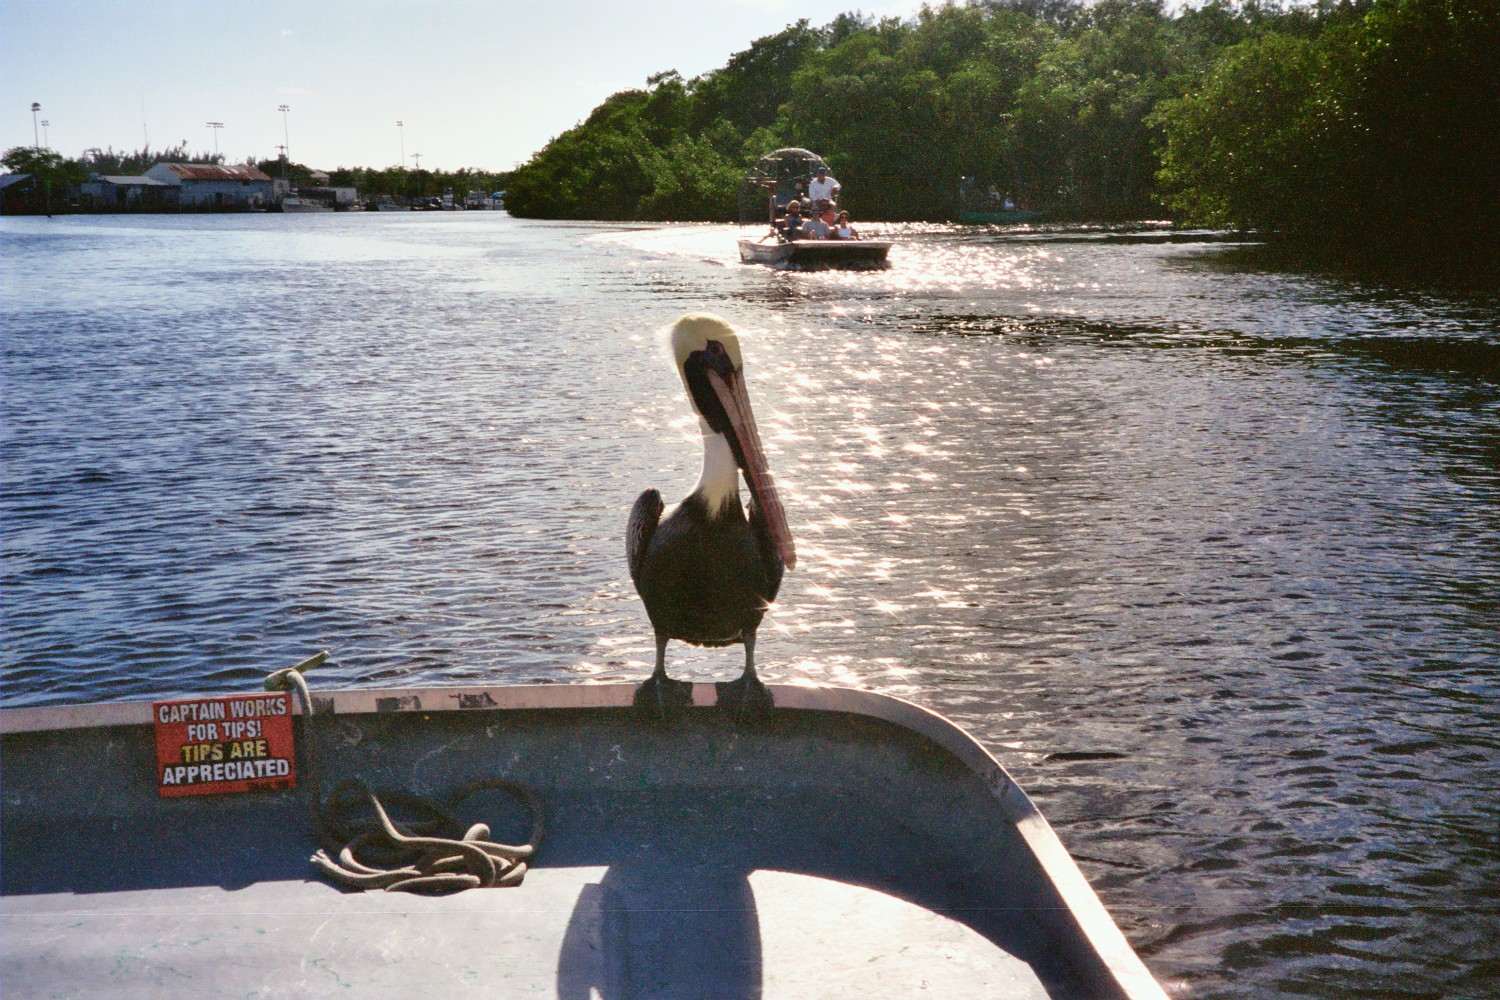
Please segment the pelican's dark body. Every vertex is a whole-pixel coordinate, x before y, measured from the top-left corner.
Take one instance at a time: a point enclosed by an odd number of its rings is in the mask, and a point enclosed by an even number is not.
[[[695,645],[724,646],[744,641],[758,627],[768,603],[775,599],[785,569],[753,501],[748,520],[738,496],[732,497],[716,511],[710,511],[702,492],[689,495],[666,520],[659,520],[664,506],[658,491],[651,488],[638,498],[629,521],[627,551],[631,575],[656,634]]]

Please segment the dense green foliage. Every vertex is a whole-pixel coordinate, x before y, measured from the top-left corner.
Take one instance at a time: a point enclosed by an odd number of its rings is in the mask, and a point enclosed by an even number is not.
[[[7,172],[33,175],[44,184],[54,189],[64,189],[70,185],[78,183],[86,176],[77,163],[66,159],[52,150],[26,146],[17,146],[6,151],[0,161]]]
[[[555,217],[728,219],[734,214],[736,182],[757,157],[779,146],[804,146],[823,154],[845,187],[847,204],[859,216],[901,219],[943,218],[957,212],[961,177],[996,185],[1029,205],[1077,216],[1123,217],[1158,211],[1151,129],[1145,120],[1157,103],[1206,71],[1228,25],[1244,29],[1243,19],[1223,8],[1168,18],[1160,0],[1102,0],[1088,8],[1073,0],[1020,0],[925,8],[912,20],[845,14],[821,29],[802,21],[755,43],[719,69],[687,82],[671,71],[651,78],[644,89],[616,93],[582,123],[554,140],[513,176],[506,204],[516,214]]]
[[[735,184],[755,158],[779,146],[804,146],[822,154],[845,187],[846,202],[859,218],[950,219],[959,209],[960,179],[968,176],[1060,217],[1103,219],[1170,213],[1184,221],[1305,231],[1330,227],[1349,235],[1412,218],[1477,235],[1494,207],[1500,122],[1500,5],[1491,0],[1331,0],[1281,7],[1273,0],[1215,0],[1168,15],[1160,0],[971,0],[923,10],[911,20],[845,14],[821,29],[802,21],[737,53],[724,67],[689,81],[669,71],[607,99],[583,122],[554,139],[512,176],[506,204],[514,214],[539,217],[728,220],[735,215]]]
[[[6,151],[0,161],[7,172],[31,176],[34,180],[30,187],[18,187],[4,196],[4,211],[8,213],[44,213],[51,215],[54,210],[62,208],[70,188],[86,176],[76,163],[51,150],[38,147],[17,146]]]
[[[397,166],[380,169],[364,167],[347,168],[341,167],[328,172],[328,184],[337,187],[355,187],[362,198],[370,200],[386,197],[399,201],[436,197],[450,192],[459,201],[472,191],[487,195],[505,187],[506,174],[467,169],[452,171],[430,170],[405,170]],[[298,186],[312,184],[311,169],[293,162],[290,166],[290,178]],[[279,160],[260,165],[262,170],[275,178],[283,175]]]
[[[82,156],[74,162],[86,174],[92,173],[104,176],[139,176],[159,162],[209,164],[224,163],[223,155],[204,152],[192,153],[185,142],[178,145],[160,150],[152,150],[148,145],[139,150],[117,152],[111,147],[103,149],[96,147],[85,150]]]
[[[1199,87],[1160,106],[1153,120],[1163,128],[1161,178],[1169,206],[1197,221],[1273,228],[1309,238],[1403,244],[1419,252],[1435,244],[1475,247],[1494,242],[1500,218],[1500,7],[1491,0],[1378,0],[1363,17],[1325,18],[1318,31],[1298,33],[1266,32],[1227,48]]]

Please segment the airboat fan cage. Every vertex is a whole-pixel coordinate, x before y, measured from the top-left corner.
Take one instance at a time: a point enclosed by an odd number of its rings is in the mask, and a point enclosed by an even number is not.
[[[749,221],[758,221],[766,217],[768,196],[774,197],[778,216],[789,201],[799,197],[819,168],[828,169],[826,162],[818,155],[806,149],[794,147],[779,149],[761,157],[748,172],[740,187],[738,197],[739,219],[742,225]]]

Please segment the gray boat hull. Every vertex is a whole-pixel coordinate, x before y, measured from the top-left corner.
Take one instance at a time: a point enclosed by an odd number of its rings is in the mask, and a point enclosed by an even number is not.
[[[892,245],[889,241],[867,240],[801,240],[785,242],[738,240],[741,262],[804,268],[880,268],[888,265],[888,255]]]
[[[4,804],[0,971],[8,995],[105,995],[114,997],[305,996],[347,991],[353,996],[868,997],[932,990],[931,996],[1164,998],[1032,803],[983,749],[945,720],[907,703],[860,691],[774,686],[779,712],[765,724],[737,726],[713,708],[693,708],[670,728],[646,721],[629,708],[631,685],[334,692],[317,698],[314,737],[323,786],[356,775],[374,787],[442,797],[475,777],[504,776],[531,784],[546,802],[549,834],[523,885],[436,897],[336,890],[313,873],[306,790],[162,800],[154,788],[155,753],[148,704],[3,711]],[[499,794],[470,803],[501,841],[525,839],[525,810]],[[713,686],[695,685],[695,701],[712,703]]]

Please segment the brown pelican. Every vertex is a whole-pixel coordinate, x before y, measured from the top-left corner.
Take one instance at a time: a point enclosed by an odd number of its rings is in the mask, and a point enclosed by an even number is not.
[[[741,716],[769,711],[772,698],[754,671],[755,634],[765,610],[776,595],[785,570],[796,566],[792,537],[762,450],[745,385],[740,344],[732,328],[716,315],[688,314],[671,329],[671,346],[679,373],[699,421],[704,447],[703,471],[694,490],[663,519],[664,504],[657,489],[648,489],[636,500],[627,528],[627,552],[630,572],[656,635],[655,673],[636,692],[636,706],[667,716],[670,709],[691,703],[691,684],[667,678],[665,649],[670,639],[710,647],[744,643],[746,668],[738,681],[718,684],[719,705]],[[740,502],[739,472],[743,471],[751,493],[748,517]]]

